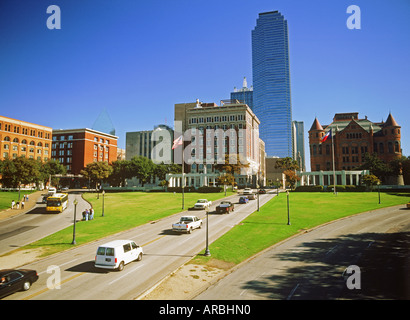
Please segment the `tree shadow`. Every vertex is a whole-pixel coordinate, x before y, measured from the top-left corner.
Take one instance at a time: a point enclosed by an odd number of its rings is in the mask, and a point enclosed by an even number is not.
[[[326,239],[303,243],[295,249],[291,249],[287,252],[279,254],[272,253],[271,258],[279,262],[285,262],[285,268],[282,263],[277,263],[278,268],[283,268],[274,274],[259,277],[255,280],[246,282],[242,287],[255,295],[268,299],[301,299],[306,300],[361,299],[372,300],[381,299],[406,300],[410,299],[410,232],[399,232],[395,233],[378,233],[348,234],[342,237]],[[360,269],[360,289],[348,289],[346,283],[348,277],[355,273],[345,274],[346,268],[351,265],[357,265]]]

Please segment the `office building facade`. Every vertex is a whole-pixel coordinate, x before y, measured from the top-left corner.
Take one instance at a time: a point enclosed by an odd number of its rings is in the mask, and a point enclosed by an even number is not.
[[[86,128],[80,129],[67,129],[53,130],[52,145],[52,158],[57,160],[66,167],[68,174],[78,175],[85,168],[87,164],[94,162],[100,162],[104,161],[110,163],[117,160],[117,143],[118,137],[113,135]]]
[[[46,162],[51,158],[51,148],[52,128],[19,120],[6,117],[0,115],[0,161],[7,158],[12,159],[22,156],[28,158]]]
[[[260,120],[261,124],[260,129],[260,134],[261,138],[265,143],[266,152],[267,156],[292,157],[292,115],[289,58],[288,29],[287,22],[281,14],[277,11],[260,13],[256,26],[252,32],[252,58],[253,80],[253,111]]]
[[[293,148],[292,146],[293,154],[293,159],[297,161],[299,168],[302,172],[306,170],[305,159],[304,137],[304,122],[302,121],[292,121],[292,138]]]
[[[241,89],[236,89],[238,88],[234,87],[234,91],[230,93],[231,100],[237,100],[242,103],[247,104],[252,110],[253,108],[253,87],[252,85],[249,89],[248,87],[246,77],[244,77],[243,81],[243,85]]]

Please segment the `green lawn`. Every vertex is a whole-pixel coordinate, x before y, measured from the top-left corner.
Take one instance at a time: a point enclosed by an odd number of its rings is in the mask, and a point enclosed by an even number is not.
[[[163,218],[182,211],[182,195],[178,194],[161,192],[160,193],[138,192],[128,192],[126,193],[106,193],[104,199],[104,217],[102,217],[102,194],[98,200],[96,194],[92,193],[88,193],[84,194],[84,198],[92,203],[95,213],[94,220],[88,221],[82,221],[76,224],[76,244],[82,244],[105,237],[112,234]],[[70,248],[73,236],[73,227],[69,227],[65,229],[44,238],[25,247],[26,248],[34,248],[43,247],[46,255]],[[198,199],[203,198],[213,201],[224,197],[224,192],[219,193],[209,193],[205,194],[197,193],[185,193],[185,209],[193,206]],[[81,216],[81,212],[77,212],[77,221]],[[232,195],[232,192],[228,192],[227,196]]]
[[[410,194],[393,195],[381,193],[381,204],[378,205],[378,193],[340,193],[336,196],[331,193],[290,193],[290,219],[291,225],[287,225],[287,196],[282,193],[263,206],[259,212],[255,212],[234,228],[210,245],[211,258],[202,256],[203,252],[194,259],[194,263],[206,263],[214,259],[236,264],[241,262],[266,248],[299,232],[339,218],[384,207],[407,203],[410,199]]]
[[[0,191],[0,211],[11,208],[11,203],[13,199],[16,203],[18,200],[18,196],[19,192],[17,191]],[[22,190],[20,192],[20,199],[22,198],[24,194],[30,194],[36,191],[32,191]]]

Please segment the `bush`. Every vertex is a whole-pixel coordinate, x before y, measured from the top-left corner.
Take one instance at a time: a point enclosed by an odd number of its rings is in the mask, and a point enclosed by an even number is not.
[[[299,186],[294,190],[297,192],[322,192],[323,190],[323,186],[319,185],[315,185],[317,186]]]
[[[221,187],[216,187],[202,186],[204,187],[199,187],[197,190],[197,192],[202,193],[217,193],[222,192],[223,188]]]
[[[347,185],[336,185],[336,191],[339,192],[364,192],[366,191],[366,187],[365,186]],[[328,188],[331,192],[332,191],[331,186],[328,186]]]

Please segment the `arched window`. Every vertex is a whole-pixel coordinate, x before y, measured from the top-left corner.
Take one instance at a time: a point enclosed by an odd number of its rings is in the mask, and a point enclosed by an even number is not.
[[[10,137],[6,136],[4,139],[4,141],[10,141]]]
[[[35,143],[34,141],[30,141],[30,145],[33,145],[34,147]]]
[[[40,142],[38,142],[37,146],[42,147],[42,143]]]
[[[24,139],[20,142],[23,144],[27,144],[27,140]]]
[[[316,145],[313,145],[313,155],[316,155],[317,153],[317,149]]]
[[[388,143],[388,151],[389,153],[393,153],[393,144],[390,140]]]
[[[18,138],[14,138],[13,141],[14,143],[18,143],[19,141],[19,139]]]

